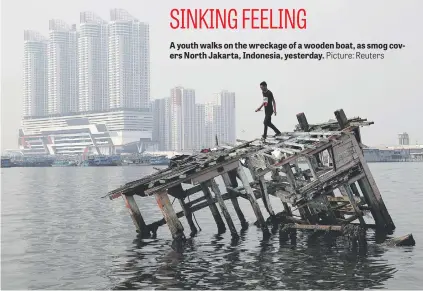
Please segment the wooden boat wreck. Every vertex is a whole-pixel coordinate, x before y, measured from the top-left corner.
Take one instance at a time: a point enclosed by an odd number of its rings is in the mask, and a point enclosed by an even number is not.
[[[256,224],[267,238],[279,228],[281,239],[291,237],[297,229],[336,232],[350,235],[358,242],[368,228],[373,228],[391,234],[395,225],[386,207],[375,181],[363,156],[360,128],[374,123],[360,118],[347,118],[342,109],[335,111],[336,120],[320,124],[309,124],[304,113],[297,114],[298,124],[294,132],[288,132],[264,142],[260,140],[241,141],[236,145],[219,146],[215,151],[174,158],[169,167],[118,188],[107,195],[110,199],[123,198],[139,234],[143,238],[155,237],[158,227],[167,224],[174,241],[183,241],[185,237],[183,226],[179,219],[185,215],[193,237],[198,231],[193,221],[193,212],[210,209],[219,233],[225,232],[227,227],[235,239],[239,234],[226,205],[230,200],[243,230],[249,226],[238,202],[239,197],[250,202],[257,220]],[[151,224],[146,224],[133,196],[154,196],[164,218]],[[412,235],[408,235],[392,241],[390,245],[415,245]],[[280,213],[275,213],[269,196],[275,196],[282,203],[284,211]],[[183,211],[176,212],[170,200],[170,195],[179,201]],[[226,194],[221,192],[215,180],[221,175],[226,188]],[[266,221],[258,203],[260,198],[269,217]],[[375,223],[367,223],[364,217],[364,212],[370,212]],[[201,192],[201,197],[191,200],[189,196]],[[252,181],[247,177],[247,172],[251,173]]]

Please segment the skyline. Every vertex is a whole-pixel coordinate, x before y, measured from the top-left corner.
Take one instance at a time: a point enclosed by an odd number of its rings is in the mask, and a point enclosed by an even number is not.
[[[141,22],[123,9],[111,9],[110,14],[110,21],[105,21],[91,11],[80,12],[80,25],[78,30],[76,24],[69,24],[60,19],[49,19],[49,31],[48,38],[44,37],[37,31],[24,30],[24,64],[23,73],[24,77],[23,88],[24,93],[23,110],[24,116],[39,116],[77,112],[99,111],[117,108],[147,108],[150,104],[150,65],[149,32],[148,24]]]
[[[237,132],[239,138],[254,138],[260,135],[262,128],[262,116],[253,112],[258,105],[261,94],[258,87],[259,81],[266,80],[278,103],[278,115],[274,121],[284,131],[291,131],[296,123],[295,114],[304,110],[310,122],[324,122],[328,115],[338,108],[343,108],[349,116],[360,116],[376,122],[373,126],[363,130],[363,143],[374,145],[383,144],[396,144],[396,134],[405,131],[409,133],[411,145],[417,140],[422,144],[421,122],[418,108],[420,91],[415,90],[419,74],[413,72],[421,62],[421,57],[416,51],[419,39],[412,38],[413,17],[399,16],[393,13],[405,13],[404,9],[394,12],[394,6],[387,4],[380,24],[373,23],[364,30],[354,25],[351,17],[343,15],[343,20],[338,29],[331,25],[340,21],[341,13],[328,16],[320,21],[314,17],[313,28],[303,33],[285,32],[282,40],[295,39],[306,41],[332,40],[343,41],[370,41],[376,37],[386,42],[404,42],[407,46],[407,51],[389,52],[385,60],[378,62],[293,62],[284,64],[284,70],[269,68],[270,62],[266,61],[254,62],[244,61],[233,66],[234,62],[180,61],[176,62],[168,60],[168,46],[170,41],[183,41],[189,32],[174,32],[168,28],[168,11],[171,3],[163,3],[160,10],[152,4],[107,1],[100,7],[93,1],[58,4],[47,1],[42,2],[51,4],[49,11],[42,11],[37,8],[30,14],[24,11],[21,15],[19,23],[9,17],[24,1],[11,2],[7,1],[3,5],[2,13],[12,34],[20,28],[38,30],[42,35],[45,28],[38,29],[41,22],[46,23],[46,18],[59,18],[69,23],[76,23],[80,11],[93,11],[103,19],[113,7],[120,7],[132,12],[134,16],[150,24],[151,29],[152,63],[152,100],[168,96],[166,91],[178,84],[188,87],[196,88],[196,93],[200,100],[209,99],[217,88],[224,88],[237,93],[237,123],[239,124]],[[3,32],[6,28],[2,25],[2,61],[2,103],[4,105],[5,96],[15,96],[10,103],[15,105],[13,111],[21,111],[21,106],[15,106],[23,96],[15,64],[21,64],[22,56],[18,57],[10,49],[21,50],[16,44],[16,36]],[[255,41],[267,36],[270,42],[278,38],[276,33],[262,31],[258,32],[251,31],[237,32],[235,40],[231,32],[198,32],[190,31],[188,35],[198,42],[226,40],[237,41]],[[8,119],[7,129],[2,121],[2,148],[12,147],[16,142],[17,130],[21,114],[9,114],[6,110],[2,110],[2,120]],[[356,6],[341,3],[331,6],[332,11],[354,10]],[[395,15],[405,21],[394,25],[384,21]],[[319,5],[307,4],[309,12],[315,14],[322,9]],[[365,15],[370,15],[377,5],[372,3]],[[408,27],[409,34],[401,34],[402,27]],[[408,5],[420,6],[419,2],[412,2]],[[326,72],[324,77],[319,76],[322,70]],[[9,52],[10,57],[4,58],[5,52]],[[243,78],[227,76],[237,76],[243,73]],[[225,74],[218,73],[223,67]],[[4,15],[4,9],[9,9],[8,13]],[[188,1],[182,1],[185,5],[189,6]],[[359,32],[367,31],[360,36]]]
[[[150,64],[149,25],[139,20],[123,9],[111,9],[110,20],[106,21],[91,11],[80,12],[80,27],[58,19],[49,20],[49,38],[42,37],[37,31],[24,31],[24,72],[25,79],[23,84],[24,96],[24,121],[26,125],[21,128],[19,148],[29,154],[39,150],[54,147],[55,135],[45,133],[52,123],[51,116],[64,117],[80,113],[81,118],[93,119],[92,112],[105,113],[104,119],[95,121],[108,128],[116,117],[108,116],[110,110],[119,109],[124,110],[119,118],[121,125],[120,130],[113,132],[111,138],[113,142],[105,148],[109,151],[109,146],[123,146],[121,142],[131,143],[149,135],[153,142],[157,142],[160,150],[199,150],[212,146],[216,135],[220,142],[234,144],[236,139],[235,111],[235,93],[224,90],[216,94],[214,102],[203,107],[196,103],[195,89],[175,87],[170,90],[170,97],[150,103]],[[78,134],[74,131],[71,146],[68,141],[64,142],[69,148],[64,152],[83,152],[87,140],[83,131]],[[131,109],[146,109],[150,116],[138,116],[134,113],[130,113]],[[62,130],[57,129],[58,133],[77,122],[83,122],[74,120],[64,123]],[[204,134],[199,134],[196,130],[197,126],[203,127]],[[134,128],[130,128],[139,118],[143,120]],[[161,120],[161,115],[168,116],[168,120]],[[116,136],[126,136],[119,142]],[[197,119],[203,115],[209,118]],[[163,133],[152,131],[162,129]],[[125,113],[132,114],[131,118]]]

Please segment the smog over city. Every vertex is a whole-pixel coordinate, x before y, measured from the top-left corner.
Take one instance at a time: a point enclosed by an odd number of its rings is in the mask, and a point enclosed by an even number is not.
[[[423,284],[422,212],[423,196],[423,110],[421,0],[321,1],[302,0],[236,1],[45,0],[1,0],[1,289],[8,290],[198,290],[325,290],[420,289]]]

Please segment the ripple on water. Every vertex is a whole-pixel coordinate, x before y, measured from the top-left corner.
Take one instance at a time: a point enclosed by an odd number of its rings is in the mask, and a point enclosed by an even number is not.
[[[216,237],[216,227],[209,211],[195,213],[202,230],[196,238],[189,240],[182,253],[177,253],[170,248],[171,241],[167,227],[159,228],[158,238],[141,241],[136,238],[132,222],[121,200],[111,201],[99,198],[112,189],[151,171],[148,167],[73,168],[17,169],[2,169],[2,180],[8,182],[8,187],[2,190],[2,289],[13,289],[207,289],[361,289],[368,288],[415,289],[423,284],[421,276],[423,253],[419,243],[423,238],[420,223],[422,216],[419,206],[423,201],[421,178],[423,164],[412,163],[408,164],[370,164],[372,171],[397,227],[397,234],[401,235],[412,232],[418,244],[412,248],[389,248],[369,243],[366,250],[358,252],[350,249],[347,243],[339,239],[312,236],[299,232],[296,245],[280,245],[277,235],[268,242],[261,242],[261,232],[253,224],[255,216],[247,202],[239,201],[251,226],[236,243],[231,241],[229,232]],[[152,199],[144,199],[140,206],[147,223],[162,217]],[[368,233],[369,240],[374,241],[374,234]],[[237,218],[231,207],[232,217]],[[187,230],[186,221],[182,219],[183,224]]]

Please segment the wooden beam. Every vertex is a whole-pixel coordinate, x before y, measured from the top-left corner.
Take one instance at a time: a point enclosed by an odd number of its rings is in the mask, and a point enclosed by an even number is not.
[[[246,191],[248,199],[252,207],[257,219],[259,226],[262,230],[264,235],[266,236],[270,235],[269,229],[268,229],[261,211],[259,205],[256,200],[254,194],[247,177],[243,169],[243,166],[240,164],[237,170],[238,175]]]
[[[175,211],[173,208],[168,196],[167,191],[162,191],[155,194],[156,200],[159,207],[169,228],[171,233],[174,240],[183,239],[185,238],[184,233],[184,228],[179,220]]]
[[[202,189],[203,191],[209,206],[211,212],[216,223],[218,230],[218,234],[223,233],[226,231],[226,227],[214,201],[209,189],[207,183],[203,182],[202,184],[201,182]]]
[[[244,230],[249,227],[248,226],[248,222],[247,222],[238,202],[236,194],[234,196],[234,194],[230,189],[231,187],[236,188],[238,183],[237,184],[236,177],[236,172],[235,170],[233,171],[228,173],[224,173],[222,176],[224,182],[229,195],[230,195],[232,204],[237,215],[241,225],[241,229]],[[231,176],[233,177],[235,174],[235,184],[232,177],[232,179],[231,180]]]
[[[310,127],[306,117],[304,113],[299,113],[296,115],[299,123],[300,128],[305,132],[308,132]]]
[[[135,226],[138,232],[142,238],[146,238],[150,236],[150,234],[136,202],[134,198],[134,196],[130,196],[122,195],[123,199],[132,219]]]
[[[217,199],[220,208],[223,215],[224,216],[228,226],[232,235],[232,237],[239,237],[231,217],[227,208],[222,198],[220,190],[218,185],[214,179],[213,178],[210,182],[211,188]]]
[[[364,220],[362,211],[359,208],[356,203],[353,193],[348,184],[343,184],[339,189],[342,195],[348,197],[348,199],[355,212],[357,215],[361,225],[363,226],[367,225],[366,224]]]

